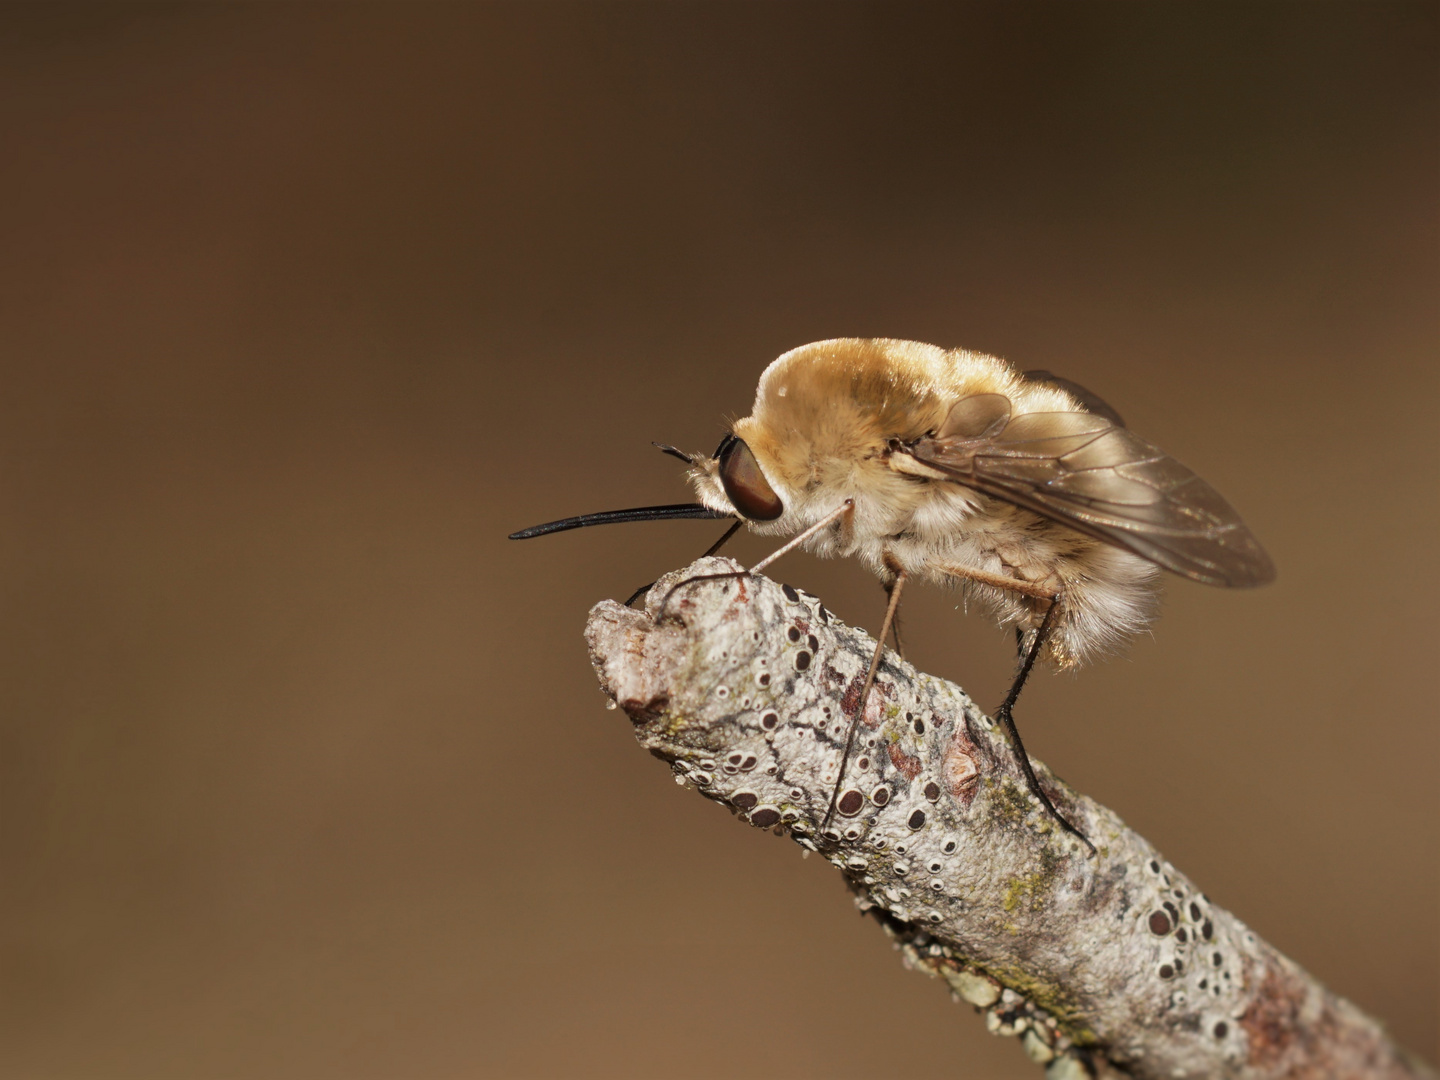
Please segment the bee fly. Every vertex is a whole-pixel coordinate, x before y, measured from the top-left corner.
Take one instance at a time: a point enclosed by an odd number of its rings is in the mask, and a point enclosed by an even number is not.
[[[687,462],[699,502],[583,515],[513,533],[517,540],[597,523],[680,518],[736,518],[708,554],[712,554],[744,524],[758,534],[792,539],[748,573],[756,572],[798,545],[822,556],[855,556],[878,575],[889,597],[882,629],[851,723],[825,826],[833,819],[856,731],[890,631],[899,649],[897,614],[903,588],[912,578],[961,588],[1001,625],[1016,628],[1019,671],[996,715],[1009,733],[1029,789],[1059,825],[1094,849],[1089,840],[1057,811],[1037,781],[1012,716],[1015,703],[1037,660],[1067,670],[1115,649],[1154,620],[1160,569],[1219,587],[1252,587],[1274,580],[1274,565],[1233,508],[1209,485],[1157,447],[1130,432],[1116,412],[1091,391],[1044,371],[1019,372],[994,356],[892,339],[837,339],[808,344],[780,356],[762,374],[751,416],[739,419],[711,457],[660,447]]]

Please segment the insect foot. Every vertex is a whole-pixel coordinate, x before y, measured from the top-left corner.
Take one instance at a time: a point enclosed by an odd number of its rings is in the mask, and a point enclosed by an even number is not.
[[[639,745],[669,764],[674,777],[751,826],[784,835],[835,864],[859,903],[896,939],[911,965],[943,978],[957,995],[981,1008],[992,1032],[1017,1037],[1050,1078],[1079,1078],[1114,1067],[1133,1077],[1434,1077],[1389,1040],[1380,1025],[1326,989],[1218,906],[1111,812],[1036,769],[1097,846],[1093,858],[1047,815],[1014,771],[1009,742],[958,686],[922,673],[887,651],[876,672],[828,833],[822,831],[847,744],[846,698],[876,655],[873,639],[835,618],[815,597],[757,574],[691,581],[657,619],[659,599],[678,581],[739,571],[731,560],[710,557],[661,579],[641,612],[608,600],[592,609],[586,635],[602,690],[629,715]]]

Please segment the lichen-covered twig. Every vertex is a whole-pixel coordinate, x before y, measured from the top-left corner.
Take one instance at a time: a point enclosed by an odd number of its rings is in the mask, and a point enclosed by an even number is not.
[[[1390,1042],[1380,1025],[1328,990],[1219,907],[1112,812],[1067,787],[1037,761],[1036,772],[1054,804],[1096,843],[1098,856],[1056,826],[1029,794],[1002,733],[957,686],[920,673],[887,651],[868,701],[830,831],[821,831],[874,641],[831,616],[817,599],[757,575],[677,584],[693,576],[740,568],[728,559],[706,559],[657,582],[645,612],[606,601],[592,610],[587,635],[602,686],[634,720],[639,743],[672,765],[676,777],[756,827],[784,832],[841,868],[859,902],[897,939],[911,964],[946,980],[956,994],[983,1010],[991,1031],[1019,1036],[1050,1077],[1079,1077],[1104,1067],[1138,1078],[1299,1078],[1420,1077],[1435,1075]]]

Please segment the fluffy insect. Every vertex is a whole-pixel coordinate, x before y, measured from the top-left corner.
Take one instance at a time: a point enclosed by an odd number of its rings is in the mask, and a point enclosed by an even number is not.
[[[893,339],[835,339],[806,345],[780,356],[762,373],[751,415],[737,421],[711,457],[661,448],[688,462],[699,502],[569,518],[512,534],[514,539],[607,522],[685,517],[736,518],[711,554],[743,524],[760,535],[792,538],[750,574],[799,545],[821,556],[854,556],[878,575],[890,598],[878,641],[894,630],[902,590],[911,579],[959,587],[998,621],[1017,630],[1019,673],[995,715],[1009,731],[1030,790],[1064,829],[1090,844],[1054,807],[1036,780],[1013,720],[1014,703],[1037,660],[1067,670],[1119,647],[1155,617],[1159,573],[1164,569],[1206,584],[1249,588],[1274,579],[1274,565],[1233,508],[1209,485],[1154,445],[1129,431],[1115,411],[1085,388],[1043,371],[1020,372],[994,356]],[[826,821],[834,815],[858,721],[884,649],[879,644],[861,693]]]

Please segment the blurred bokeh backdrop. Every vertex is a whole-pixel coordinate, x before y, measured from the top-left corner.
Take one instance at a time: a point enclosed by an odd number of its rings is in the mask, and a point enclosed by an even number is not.
[[[0,250],[0,859],[0,1075],[10,1079],[1036,1076],[1021,1052],[901,962],[827,866],[677,787],[598,695],[580,635],[587,608],[695,557],[722,528],[709,522],[622,526],[509,544],[509,530],[569,513],[685,499],[680,467],[649,440],[709,451],[777,353],[823,336],[898,336],[991,352],[1086,383],[1239,507],[1281,567],[1275,587],[1239,594],[1171,580],[1164,618],[1125,658],[1032,684],[1018,713],[1033,751],[1156,843],[1218,901],[1434,1061],[1440,960],[1436,691],[1438,30],[1435,4],[556,4],[8,6],[0,14],[4,237]],[[1012,670],[1009,640],[943,593],[907,597],[911,657],[994,706]],[[858,566],[793,556],[776,569],[855,624],[878,626],[884,596]]]

